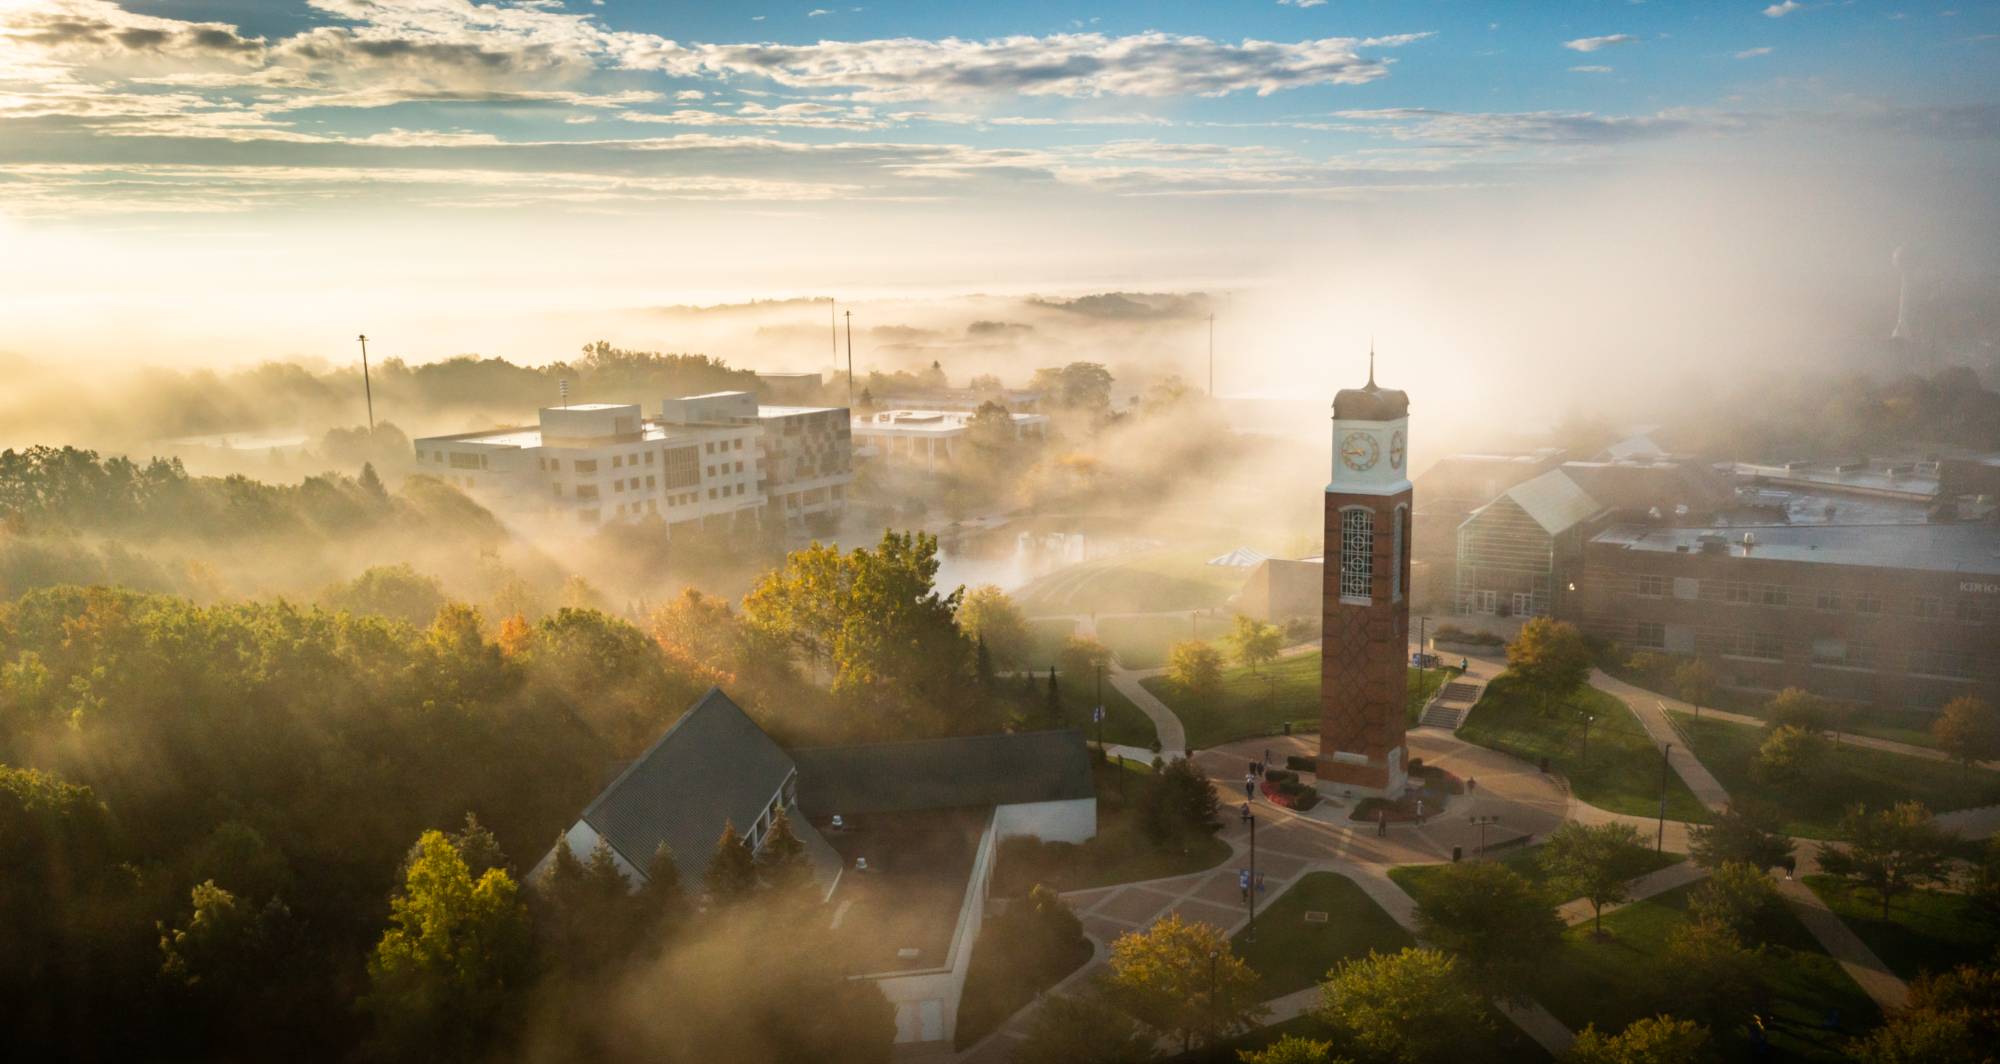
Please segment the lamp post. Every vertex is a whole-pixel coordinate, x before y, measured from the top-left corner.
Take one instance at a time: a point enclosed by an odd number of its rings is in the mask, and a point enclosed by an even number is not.
[[[1666,806],[1669,763],[1669,756],[1672,745],[1669,741],[1662,747],[1662,761],[1658,815],[1658,826],[1656,838],[1656,852],[1663,852],[1664,826]]]
[[[1487,835],[1486,830],[1489,825],[1500,823],[1500,817],[1496,815],[1473,815],[1469,820],[1480,829],[1479,854],[1483,857],[1486,846]]]
[[[1426,646],[1427,616],[1419,616],[1419,633],[1417,657],[1419,672],[1419,680],[1418,691],[1420,699],[1427,693],[1425,688],[1427,659]]]
[[[1219,951],[1212,950],[1208,952],[1209,968],[1209,987],[1208,1004],[1211,1025],[1217,1013],[1215,1000],[1217,992],[1217,963],[1219,959]]]
[[[1590,726],[1594,721],[1594,714],[1586,713],[1582,738],[1582,747],[1580,763],[1587,763],[1588,747],[1588,738]]]
[[[1244,936],[1246,942],[1254,941],[1255,933],[1256,898],[1256,819],[1251,810],[1250,805],[1246,800],[1241,810],[1241,820],[1248,825],[1250,841],[1250,863],[1248,873],[1248,922]]]

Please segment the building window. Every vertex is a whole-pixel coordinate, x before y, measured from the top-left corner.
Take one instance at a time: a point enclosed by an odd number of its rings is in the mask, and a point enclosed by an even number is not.
[[[1839,592],[1830,590],[1822,590],[1817,593],[1816,600],[1817,608],[1823,610],[1838,610],[1842,608],[1842,599]]]
[[[563,494],[563,489],[561,483],[552,483],[551,486],[553,496],[560,498]]]
[[[683,488],[693,486],[699,482],[700,476],[699,453],[692,445],[668,450],[665,456],[665,482],[668,488]]]
[[[1373,512],[1365,508],[1353,507],[1341,511],[1340,595],[1343,600],[1358,600],[1363,603],[1370,601],[1372,593],[1373,555]]]
[[[655,455],[653,451],[649,450],[644,453],[644,464],[649,465],[654,465]]]
[[[1810,645],[1810,660],[1814,665],[1845,666],[1850,662],[1846,643],[1842,639],[1828,638],[1814,638]]]
[[[1721,598],[1726,602],[1736,604],[1744,604],[1751,601],[1750,587],[1747,583],[1740,581],[1721,581]]]
[[[597,470],[598,465],[597,460],[576,460],[574,463],[574,471],[580,474],[594,474]]]
[[[1856,593],[1854,601],[1854,607],[1857,612],[1869,614],[1881,613],[1882,607],[1881,599],[1875,593],[1866,591]]]
[[[1878,659],[1878,653],[1875,646],[1869,643],[1849,641],[1845,648],[1845,662],[1848,667],[1859,668],[1874,668]]]
[[[715,454],[715,446],[713,441],[709,441],[704,444],[704,451],[708,454]]]
[[[1664,597],[1667,590],[1667,581],[1664,576],[1647,574],[1637,576],[1636,581],[1636,590],[1639,595],[1649,597]]]
[[[1395,512],[1392,536],[1391,577],[1392,601],[1400,601],[1403,596],[1403,565],[1405,526],[1408,507],[1398,506]]]
[[[578,485],[576,489],[576,497],[579,499],[595,499],[599,497],[598,487],[595,485]]]
[[[624,463],[623,455],[614,455],[612,462],[612,468],[621,468]]]
[[[656,477],[652,475],[645,476],[645,487],[649,490],[655,489],[656,485]]]
[[[1928,619],[1934,619],[1942,616],[1942,604],[1940,598],[1933,596],[1920,596],[1915,599],[1914,612],[1916,617]]]
[[[1980,599],[1965,597],[1958,600],[1956,604],[1956,614],[1959,621],[1966,624],[1981,625],[1991,622],[1995,617],[1996,609],[1993,605]]]
[[[1783,585],[1765,584],[1758,587],[1758,601],[1765,605],[1784,606],[1788,601],[1787,589]]]
[[[1641,622],[1637,624],[1635,636],[1635,646],[1648,649],[1664,649],[1666,645],[1665,625],[1657,622]]]
[[[1911,652],[1909,672],[1951,678],[1973,678],[1976,674],[1975,664],[1972,655],[1934,647],[1927,647]]]
[[[1749,635],[1746,656],[1760,659],[1776,661],[1783,659],[1783,643],[1781,638],[1773,633],[1756,632]]]
[[[456,469],[478,469],[481,464],[479,455],[453,452],[449,455],[449,467]]]
[[[708,499],[713,500],[717,498],[717,488],[709,488],[707,491]]]

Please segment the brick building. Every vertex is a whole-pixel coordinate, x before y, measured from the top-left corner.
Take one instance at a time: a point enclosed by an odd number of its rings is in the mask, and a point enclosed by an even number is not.
[[[2000,524],[1978,523],[1679,528],[1624,525],[1608,528],[1588,540],[1577,585],[1563,614],[1589,633],[1637,649],[1701,656],[1711,660],[1725,685],[1759,692],[1798,686],[1827,696],[1873,704],[1934,707],[1962,693],[2000,694]]]

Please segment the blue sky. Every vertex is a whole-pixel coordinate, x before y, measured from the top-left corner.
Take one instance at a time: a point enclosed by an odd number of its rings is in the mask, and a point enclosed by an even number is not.
[[[636,297],[633,275],[721,292],[821,290],[830,271],[885,284],[1165,284],[1252,272],[1318,255],[1331,233],[1437,230],[1440,218],[1523,218],[1524,203],[1584,199],[1661,173],[1715,180],[1714,206],[1756,224],[1776,199],[1880,223],[1854,241],[1868,250],[1905,232],[1990,234],[1995,136],[2000,136],[2000,4],[1763,1],[1759,2],[1397,3],[1336,0],[1080,3],[649,3],[619,0],[0,0],[0,239],[36,253],[0,266],[15,307],[67,305],[106,268],[126,268],[172,305],[176,274],[257,289],[359,284],[352,263],[368,255],[389,286],[460,283],[501,301],[589,289]]]

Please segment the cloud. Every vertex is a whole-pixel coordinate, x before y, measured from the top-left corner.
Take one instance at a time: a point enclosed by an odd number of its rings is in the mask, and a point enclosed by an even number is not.
[[[1276,0],[1277,4],[1284,6],[1291,6],[1303,9],[1324,5],[1328,0]]]
[[[812,18],[825,16],[833,14],[832,10],[821,8],[815,8],[807,12],[807,17]]]
[[[1772,54],[1774,48],[1767,46],[1762,46],[1743,50],[1735,53],[1734,58],[1740,60],[1762,57]]]
[[[1261,95],[1313,85],[1366,83],[1388,75],[1389,63],[1362,52],[1407,45],[1428,38],[1428,32],[1372,38],[1328,38],[1288,43],[1248,40],[1235,43],[1150,32],[1118,37],[1092,33],[1021,36],[984,40],[902,38],[848,42],[826,41],[806,45],[731,44],[637,50],[621,57],[626,66],[684,74],[697,70],[721,76],[755,76],[795,89],[850,92],[856,100],[908,101],[979,96],[1042,95],[1062,97],[1220,95],[1249,90]]]
[[[1606,74],[1613,73],[1615,68],[1603,65],[1579,65],[1568,67],[1570,72],[1594,74]]]
[[[679,101],[685,101],[700,100],[706,97],[706,93],[700,90],[681,90],[674,93],[674,98]]]
[[[1762,12],[1765,16],[1772,18],[1780,18],[1805,8],[1806,5],[1794,0],[1781,0],[1781,2],[1772,4],[1764,8]]]
[[[1620,33],[1610,35],[1579,38],[1563,42],[1563,47],[1577,52],[1590,53],[1598,51],[1606,47],[1636,43],[1639,39],[1633,35]]]
[[[871,130],[884,128],[892,122],[877,116],[867,107],[844,107],[814,102],[795,102],[772,107],[749,101],[731,112],[684,109],[662,114],[631,111],[622,112],[621,117],[632,122],[701,126],[777,126],[855,130]]]

